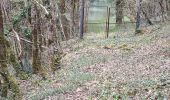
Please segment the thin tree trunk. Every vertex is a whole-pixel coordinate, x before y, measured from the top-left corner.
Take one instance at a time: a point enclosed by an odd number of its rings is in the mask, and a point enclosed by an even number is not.
[[[137,2],[137,10],[136,23],[136,34],[141,32],[140,28],[141,20],[141,14],[140,16],[141,12],[141,4],[142,0],[137,0],[136,4]]]
[[[61,18],[61,22],[63,29],[64,34],[66,38],[67,41],[70,37],[69,30],[68,24],[69,25],[67,18],[65,16],[66,9],[65,6],[66,8],[65,1],[66,0],[60,0],[60,6]]]
[[[123,21],[123,7],[124,1],[122,0],[116,0],[116,22],[119,27],[122,23]]]
[[[27,0],[28,6],[30,6],[28,9],[28,21],[30,25],[31,23],[31,1],[29,0]]]
[[[84,31],[84,7],[85,1],[83,0],[81,0],[81,5],[80,18],[80,39],[83,39]]]
[[[75,0],[71,0],[71,24],[70,22],[71,26],[70,33],[72,33],[73,38],[75,35],[74,31],[75,33],[75,5],[76,7],[75,2],[76,4]]]

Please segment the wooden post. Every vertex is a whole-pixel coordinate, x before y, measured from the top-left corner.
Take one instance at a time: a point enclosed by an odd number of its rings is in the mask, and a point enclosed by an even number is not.
[[[105,38],[107,38],[107,34],[108,30],[107,32],[108,28],[108,6],[107,8],[107,12],[106,21],[105,26],[106,24],[105,31]]]
[[[110,9],[109,7],[108,16],[108,27],[107,38],[109,37],[110,27]]]
[[[136,4],[137,6],[137,10],[136,23],[136,33],[135,31],[136,34],[141,32],[140,28],[141,20],[141,15],[140,17],[141,11],[141,4],[142,0],[137,0]]]
[[[80,4],[81,3],[80,19],[80,39],[83,39],[84,31],[84,4],[85,4],[84,0],[81,0]]]
[[[106,38],[110,37],[109,36],[110,24],[110,8],[107,7],[107,15],[106,28]]]

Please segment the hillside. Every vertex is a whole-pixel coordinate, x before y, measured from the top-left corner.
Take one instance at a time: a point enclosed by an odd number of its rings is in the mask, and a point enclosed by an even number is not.
[[[170,78],[169,80],[170,75],[169,70],[170,72],[170,34],[169,29],[170,25],[166,24],[167,25],[161,25],[153,26],[158,29],[150,33],[145,33],[141,35],[136,35],[132,32],[124,33],[112,33],[109,39],[104,39],[102,34],[88,34],[83,41],[77,40],[71,40],[67,43],[63,43],[63,47],[66,54],[62,60],[61,69],[52,77],[52,81],[48,80],[44,81],[37,81],[37,77],[35,78],[36,80],[30,82],[26,82],[21,81],[21,87],[25,92],[25,98],[35,100],[43,98],[47,100],[117,100],[121,99],[128,100],[136,100],[149,98],[152,99],[160,98],[161,100],[166,99],[166,100],[170,99]]]

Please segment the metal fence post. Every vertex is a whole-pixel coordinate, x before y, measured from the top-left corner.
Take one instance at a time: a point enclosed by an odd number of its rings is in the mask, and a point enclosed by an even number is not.
[[[107,13],[106,26],[106,38],[110,37],[109,36],[110,24],[110,9],[111,8],[107,7]]]
[[[107,17],[106,22],[106,38],[110,37],[109,36],[110,24],[110,9],[111,8],[107,7],[107,15],[106,19]]]
[[[106,21],[105,25],[106,27],[105,28],[105,33],[106,31],[105,36],[105,38],[107,38],[108,30],[108,6],[107,8],[107,15],[106,13],[107,17],[106,15]]]
[[[108,15],[108,27],[107,31],[108,29],[107,34],[107,39],[109,37],[110,27],[110,9],[112,8],[109,8]]]

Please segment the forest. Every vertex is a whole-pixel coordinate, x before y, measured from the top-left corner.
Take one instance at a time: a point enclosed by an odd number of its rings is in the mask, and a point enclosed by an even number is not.
[[[0,100],[170,100],[170,0],[0,0]]]

